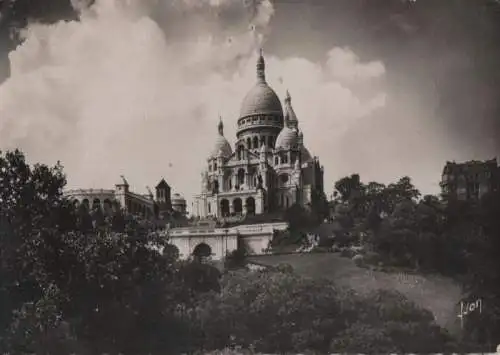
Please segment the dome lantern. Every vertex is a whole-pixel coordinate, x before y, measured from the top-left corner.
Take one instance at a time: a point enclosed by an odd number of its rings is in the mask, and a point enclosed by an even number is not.
[[[219,135],[223,136],[224,135],[223,130],[223,126],[224,128],[223,124],[221,115],[220,117],[219,115],[219,120],[218,129]]]
[[[289,92],[288,90],[286,91],[285,100],[284,117],[286,125],[287,126],[293,129],[298,129],[298,119],[291,104],[291,97]]]
[[[259,54],[259,56],[257,62],[257,78],[258,82],[266,83],[265,82],[265,63],[263,55],[263,51],[261,47]]]

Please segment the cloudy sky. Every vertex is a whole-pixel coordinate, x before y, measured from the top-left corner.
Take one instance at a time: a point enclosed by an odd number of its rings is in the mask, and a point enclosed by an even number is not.
[[[21,148],[30,160],[53,164],[59,159],[64,165],[70,187],[111,188],[123,173],[136,191],[143,192],[164,177],[174,189],[189,198],[200,189],[200,174],[215,140],[219,113],[223,117],[226,137],[234,143],[236,122],[242,98],[255,82],[256,51],[263,46],[266,60],[268,81],[282,99],[288,88],[309,150],[320,158],[325,168],[325,186],[329,195],[336,179],[351,173],[359,173],[364,181],[375,180],[386,183],[408,174],[423,192],[436,193],[443,164],[448,160],[488,159],[498,155],[499,79],[498,4],[492,0],[407,1],[403,0],[310,0],[306,1],[290,0],[38,0],[4,0],[0,8],[0,77],[0,149]]]

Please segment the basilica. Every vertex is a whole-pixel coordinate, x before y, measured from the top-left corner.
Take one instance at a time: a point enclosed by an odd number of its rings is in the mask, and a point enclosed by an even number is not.
[[[256,83],[243,100],[237,123],[236,140],[233,147],[224,136],[224,125],[220,117],[214,145],[207,158],[206,168],[201,175],[201,193],[194,197],[193,214],[203,218],[211,217],[218,218],[266,213],[285,210],[292,205],[297,204],[306,208],[310,208],[316,193],[323,193],[323,169],[318,158],[312,156],[304,144],[304,137],[299,128],[299,122],[292,106],[290,93],[286,93],[283,106],[275,91],[267,84],[265,76],[265,61],[261,51],[257,61],[257,74]]]

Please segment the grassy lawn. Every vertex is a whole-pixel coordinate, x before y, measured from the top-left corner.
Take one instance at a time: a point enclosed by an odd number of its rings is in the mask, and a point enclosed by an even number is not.
[[[271,255],[249,257],[250,260],[266,265],[275,266],[283,263],[290,264],[297,273],[310,277],[326,277],[333,280],[338,284],[349,287],[360,293],[364,293],[377,289],[397,290],[423,308],[427,309],[433,313],[438,324],[453,333],[460,331],[460,323],[457,315],[459,310],[457,304],[461,298],[461,290],[459,285],[451,279],[440,276],[427,276],[373,271],[357,267],[350,259],[341,257],[337,254],[329,253],[313,253],[309,254]]]

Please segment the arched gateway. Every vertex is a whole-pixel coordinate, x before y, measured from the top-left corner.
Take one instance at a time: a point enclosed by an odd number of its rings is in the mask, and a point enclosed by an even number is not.
[[[212,248],[207,244],[202,242],[195,247],[192,253],[192,254],[195,258],[204,259],[208,258],[212,256]]]

